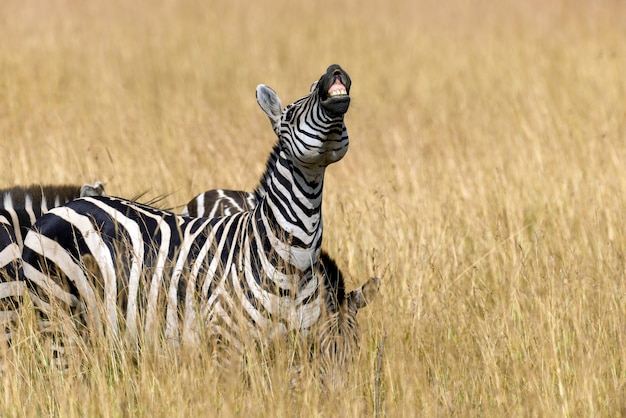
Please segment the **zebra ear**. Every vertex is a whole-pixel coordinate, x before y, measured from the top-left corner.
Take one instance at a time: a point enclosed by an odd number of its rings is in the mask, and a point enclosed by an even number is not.
[[[350,292],[347,296],[348,305],[352,307],[356,310],[366,307],[375,297],[379,291],[380,283],[381,279],[377,277],[373,277],[361,286],[358,288]]]
[[[282,106],[281,101],[276,92],[266,85],[261,84],[256,87],[256,95],[257,101],[262,110],[266,113],[269,118],[275,132],[278,132],[278,129],[282,112]]]
[[[80,197],[103,196],[105,195],[104,188],[104,187],[101,182],[96,182],[92,185],[88,184],[83,184],[85,185],[81,186],[80,193]]]

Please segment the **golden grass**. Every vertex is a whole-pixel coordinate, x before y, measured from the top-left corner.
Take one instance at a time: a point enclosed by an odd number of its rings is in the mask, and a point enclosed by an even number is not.
[[[265,83],[276,89],[286,104],[303,95],[330,63],[339,62],[353,77],[352,105],[347,117],[352,146],[345,159],[328,169],[324,204],[325,246],[349,275],[350,289],[374,273],[384,275],[380,298],[360,315],[363,337],[362,351],[343,392],[327,395],[311,384],[292,394],[279,365],[255,368],[249,386],[236,379],[219,383],[209,367],[194,357],[176,362],[177,354],[167,352],[133,365],[94,354],[89,371],[81,378],[64,377],[42,365],[36,340],[26,332],[0,385],[0,409],[5,416],[122,416],[350,416],[374,415],[377,351],[385,334],[379,401],[380,413],[390,416],[617,416],[626,414],[626,227],[623,165],[626,159],[626,5],[623,1],[553,2],[392,0],[384,2],[277,2],[167,0],[127,2],[4,0],[0,6],[0,149],[5,163],[0,188],[16,184],[104,181],[108,193],[130,197],[146,190],[151,197],[166,194],[165,206],[183,205],[193,195],[214,187],[253,189],[274,140],[270,125],[254,101],[255,84]]]

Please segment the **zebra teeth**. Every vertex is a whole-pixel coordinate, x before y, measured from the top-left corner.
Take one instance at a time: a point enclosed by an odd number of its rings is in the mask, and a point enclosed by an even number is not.
[[[346,96],[347,96],[347,90],[345,89],[336,89],[334,90],[329,92],[329,97]]]

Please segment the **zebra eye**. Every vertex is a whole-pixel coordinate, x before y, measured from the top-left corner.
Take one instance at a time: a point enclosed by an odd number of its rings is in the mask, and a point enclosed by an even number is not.
[[[290,121],[292,120],[295,109],[295,107],[290,107],[287,111],[285,115],[286,120]]]

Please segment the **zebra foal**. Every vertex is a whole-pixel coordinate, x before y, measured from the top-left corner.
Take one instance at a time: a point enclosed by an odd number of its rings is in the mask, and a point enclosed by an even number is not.
[[[332,65],[313,87],[310,94],[283,108],[277,94],[266,85],[257,86],[257,100],[272,122],[278,137],[274,150],[276,160],[264,175],[266,191],[251,210],[215,218],[185,217],[120,198],[94,197],[79,199],[51,211],[40,219],[26,237],[23,253],[25,279],[35,295],[34,302],[45,315],[51,315],[60,308],[78,318],[88,331],[134,341],[143,333],[149,338],[161,329],[166,339],[176,342],[198,341],[201,334],[220,346],[243,352],[251,339],[256,344],[263,344],[275,337],[289,333],[316,338],[322,333],[316,327],[328,319],[327,311],[341,315],[364,306],[378,288],[378,279],[348,294],[330,279],[335,276],[320,274],[319,262],[322,237],[322,194],[325,168],[345,156],[349,141],[343,118],[349,107],[351,79],[339,65]],[[327,346],[317,343],[316,349],[326,374],[352,356],[355,346],[341,347],[341,343],[329,337]],[[93,262],[95,266],[85,271],[84,266]],[[332,319],[329,328],[338,325]]]

